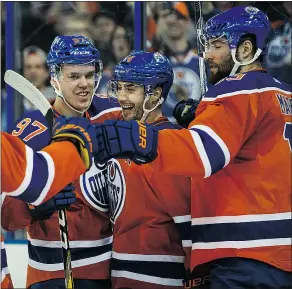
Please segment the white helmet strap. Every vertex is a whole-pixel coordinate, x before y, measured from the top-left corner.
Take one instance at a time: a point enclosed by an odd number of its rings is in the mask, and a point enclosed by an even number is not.
[[[240,66],[242,66],[247,65],[252,63],[259,57],[262,52],[262,51],[259,47],[257,50],[254,56],[251,60],[244,62],[239,62],[236,58],[236,54],[237,48],[232,48],[231,51],[232,58],[235,64],[234,65],[232,71],[231,70],[230,76],[233,76],[237,71]]]
[[[164,101],[164,99],[165,98],[161,97],[160,98],[156,104],[152,109],[146,109],[145,105],[152,95],[150,94],[148,94],[145,99],[143,103],[143,111],[144,111],[143,115],[141,119],[142,122],[145,122],[150,113],[156,109],[160,104],[161,106]]]

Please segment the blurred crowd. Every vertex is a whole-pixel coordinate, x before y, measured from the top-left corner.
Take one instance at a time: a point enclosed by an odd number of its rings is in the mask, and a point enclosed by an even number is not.
[[[20,16],[20,43],[21,73],[29,80],[50,100],[55,99],[55,94],[49,82],[49,75],[46,63],[46,55],[53,39],[58,35],[66,35],[79,34],[89,37],[96,45],[100,52],[104,68],[104,73],[99,88],[98,93],[106,93],[106,84],[111,77],[114,66],[133,49],[134,35],[134,2],[55,2],[45,1],[26,2],[21,1],[17,3]],[[164,114],[172,119],[172,109],[179,100],[189,98],[197,98],[200,94],[195,22],[193,2],[162,2],[154,1],[146,3],[146,36],[147,40],[146,47],[147,51],[157,51],[169,57],[174,69],[174,83],[164,107]],[[222,1],[216,2],[204,1],[202,5],[204,21],[219,13],[238,5],[251,5],[260,9],[268,15],[273,29],[264,61],[268,71],[278,79],[292,84],[291,45],[292,27],[291,23],[292,15],[292,4],[289,0],[285,2],[239,1]],[[1,2],[2,23],[1,60],[1,70],[5,71],[5,40],[5,3]],[[1,83],[1,98],[2,130],[6,129],[6,96],[2,76]],[[23,102],[22,112],[34,109],[29,103]]]

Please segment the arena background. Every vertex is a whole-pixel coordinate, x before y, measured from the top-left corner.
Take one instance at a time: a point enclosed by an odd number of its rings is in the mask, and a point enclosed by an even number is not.
[[[49,100],[53,100],[55,96],[49,82],[49,76],[45,62],[50,45],[56,35],[62,35],[82,34],[94,41],[101,54],[101,58],[104,65],[104,75],[99,87],[99,93],[106,93],[106,82],[110,79],[114,65],[133,50],[143,49],[150,51],[158,51],[170,57],[180,59],[182,65],[175,70],[175,84],[172,89],[173,99],[178,100],[184,98],[193,97],[192,92],[196,91],[198,80],[194,70],[189,66],[185,57],[190,50],[196,52],[196,31],[192,2],[126,2],[122,1],[118,2],[53,2],[49,1],[21,2],[10,2],[1,2],[1,130],[10,132],[16,120],[25,112],[35,109],[9,86],[5,85],[3,75],[7,69],[11,69],[22,74],[38,87]],[[204,21],[221,12],[239,5],[251,5],[263,10],[268,16],[273,27],[273,31],[269,39],[269,46],[265,60],[265,66],[272,75],[281,80],[292,83],[291,46],[291,35],[292,2],[240,1],[203,1],[203,15]],[[2,229],[7,244],[8,264],[16,288],[25,288],[27,259],[26,238],[26,230],[20,230],[13,232],[7,232]],[[182,54],[179,47],[184,47]]]

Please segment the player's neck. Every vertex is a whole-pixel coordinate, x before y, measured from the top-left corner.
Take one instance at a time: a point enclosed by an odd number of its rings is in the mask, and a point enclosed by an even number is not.
[[[56,110],[62,115],[68,117],[80,117],[84,114],[83,113],[79,113],[73,110],[69,107],[68,108],[67,104],[61,99],[62,98],[57,96],[55,101],[53,105]]]
[[[151,123],[163,116],[162,113],[160,106],[159,108],[155,109],[154,111],[150,112],[146,120],[146,123]]]
[[[255,62],[249,65],[240,66],[240,67],[238,72],[243,73],[245,73],[252,70],[256,70],[261,69],[263,68],[261,64],[259,63],[261,62]]]

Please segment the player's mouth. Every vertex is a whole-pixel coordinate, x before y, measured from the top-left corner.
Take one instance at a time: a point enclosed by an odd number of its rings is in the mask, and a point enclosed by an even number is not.
[[[77,93],[78,96],[84,98],[85,98],[89,96],[89,91],[85,91]]]
[[[218,69],[217,66],[211,65],[209,65],[210,70],[213,75]]]
[[[136,106],[133,104],[124,104],[122,105],[121,106],[123,111],[125,112],[129,112]]]

